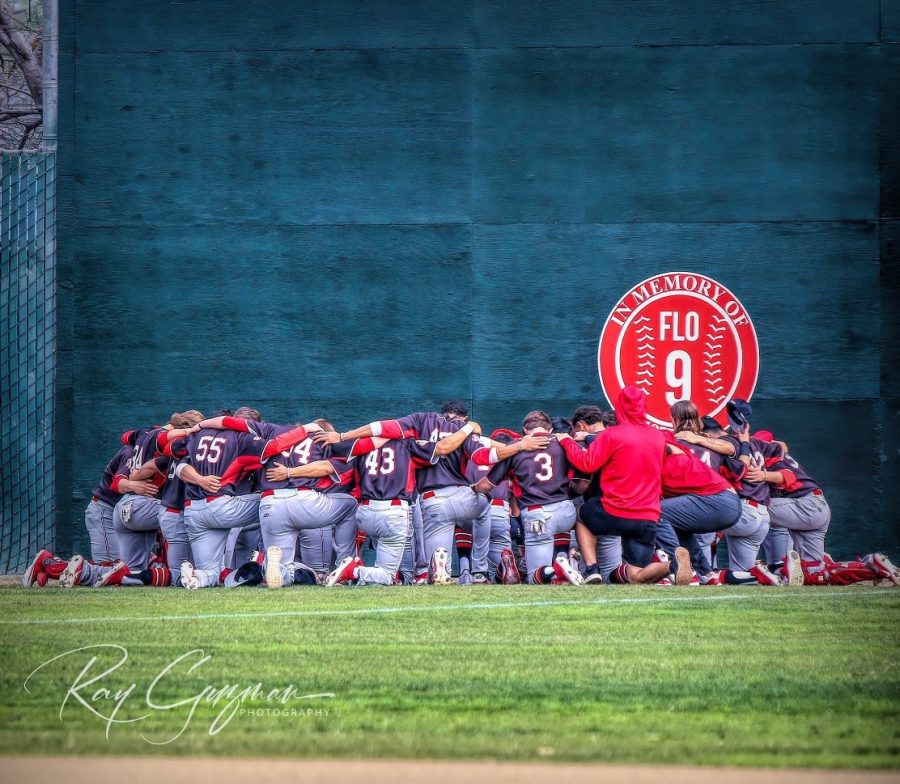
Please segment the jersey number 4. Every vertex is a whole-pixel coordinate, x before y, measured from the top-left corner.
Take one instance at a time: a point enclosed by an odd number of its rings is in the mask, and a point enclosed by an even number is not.
[[[225,443],[226,439],[222,437],[204,436],[198,441],[198,450],[194,457],[197,462],[205,462],[209,464],[214,464],[218,462],[221,456],[222,445]]]
[[[365,462],[368,476],[375,477],[379,471],[379,452],[381,456],[381,461],[380,470],[381,474],[386,475],[393,473],[395,466],[395,455],[393,449],[386,447],[370,452]]]

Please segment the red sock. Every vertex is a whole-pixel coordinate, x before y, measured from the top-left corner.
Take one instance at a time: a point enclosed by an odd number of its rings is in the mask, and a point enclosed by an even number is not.
[[[612,583],[625,584],[629,584],[631,581],[628,575],[627,569],[627,565],[623,563],[616,567],[610,575],[608,580]]]

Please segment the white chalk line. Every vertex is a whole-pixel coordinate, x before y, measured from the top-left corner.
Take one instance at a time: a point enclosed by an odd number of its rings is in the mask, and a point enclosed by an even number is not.
[[[323,610],[291,610],[260,612],[204,613],[184,615],[126,616],[101,616],[66,618],[17,620],[0,619],[0,626],[29,625],[59,625],[109,623],[141,623],[165,621],[191,621],[254,618],[295,617],[320,617],[358,615],[373,615],[406,613],[510,609],[557,606],[593,606],[639,604],[720,601],[739,601],[765,599],[804,598],[821,598],[854,595],[845,588],[825,593],[819,589],[813,589],[808,592],[786,592],[773,587],[759,592],[736,594],[712,594],[693,596],[676,596],[601,598],[585,600],[569,599],[508,602],[402,606],[396,607],[378,607]],[[873,596],[900,595],[900,591],[895,588],[870,590],[858,595]]]

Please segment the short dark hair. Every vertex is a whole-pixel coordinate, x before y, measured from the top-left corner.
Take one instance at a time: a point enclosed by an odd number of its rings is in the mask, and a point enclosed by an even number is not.
[[[553,433],[563,433],[572,434],[572,421],[564,417],[558,416],[551,419],[551,428]]]
[[[446,401],[441,407],[440,413],[445,414],[455,414],[463,417],[467,417],[469,413],[468,406],[463,402],[458,400]]]
[[[601,419],[601,421],[605,427],[612,427],[617,425],[618,423],[616,412],[613,410],[607,412],[603,412]]]
[[[216,410],[212,413],[211,418],[215,418],[225,416],[232,416],[233,413],[231,409],[224,408]]]
[[[505,432],[501,432],[492,434],[492,440],[497,441],[503,444],[510,444],[515,440],[509,433]]]
[[[602,422],[603,411],[597,406],[588,405],[582,406],[575,410],[571,417],[572,424],[582,421],[589,425],[594,425]]]
[[[550,430],[552,426],[552,421],[550,417],[546,412],[538,410],[534,410],[527,413],[523,419],[522,426],[525,430],[541,427],[545,429]]]
[[[234,411],[234,416],[247,419],[250,419],[254,421],[261,421],[261,416],[258,410],[247,406],[242,406]]]

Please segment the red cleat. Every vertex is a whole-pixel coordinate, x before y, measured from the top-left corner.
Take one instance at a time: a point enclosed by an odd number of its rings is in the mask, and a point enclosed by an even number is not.
[[[41,549],[36,555],[24,573],[22,580],[22,584],[24,588],[32,587],[38,579],[39,575],[44,573],[45,562],[54,558],[53,554],[45,549]]]
[[[520,576],[512,549],[504,548],[500,553],[500,561],[497,568],[497,573],[502,584],[520,584]]]
[[[363,561],[358,557],[347,556],[341,562],[334,571],[331,572],[326,579],[325,585],[329,587],[333,587],[341,583],[354,581],[357,577],[357,571],[360,566],[363,566]]]
[[[782,586],[783,584],[780,578],[768,569],[767,566],[761,563],[758,563],[749,570],[749,574],[756,578],[758,584],[768,586]]]

